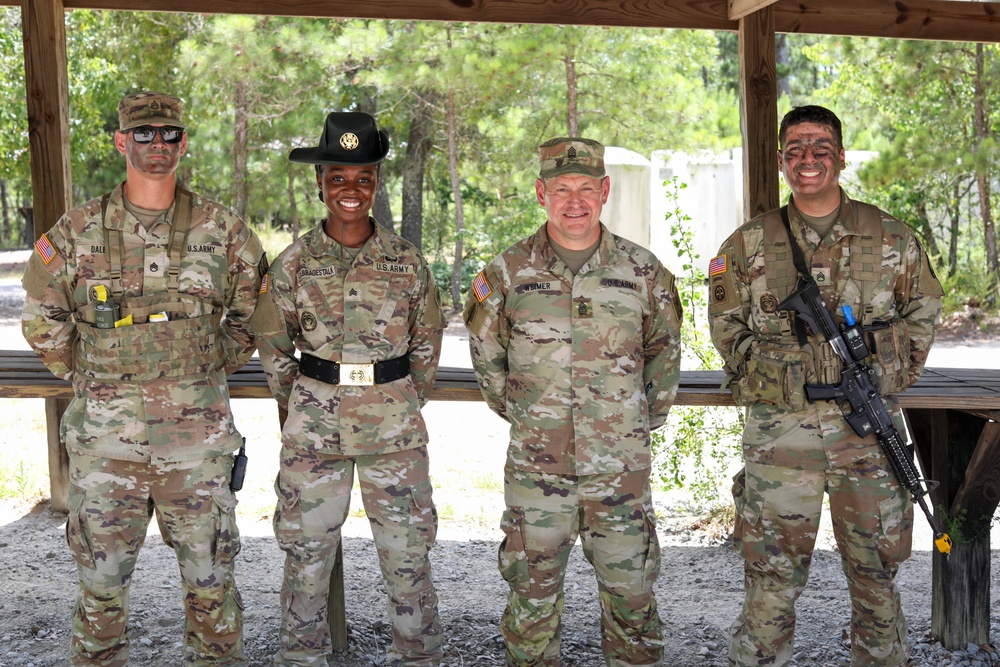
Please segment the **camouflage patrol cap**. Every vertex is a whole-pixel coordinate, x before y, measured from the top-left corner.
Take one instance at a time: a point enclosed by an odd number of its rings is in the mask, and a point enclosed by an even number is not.
[[[579,174],[599,178],[606,176],[604,161],[604,146],[595,140],[576,137],[558,137],[550,140],[542,144],[539,149],[541,163],[539,177],[543,179],[550,178],[566,174]]]
[[[153,92],[138,92],[124,96],[118,105],[119,114],[120,132],[143,125],[158,124],[185,128],[182,117],[183,103],[179,98],[168,94]]]

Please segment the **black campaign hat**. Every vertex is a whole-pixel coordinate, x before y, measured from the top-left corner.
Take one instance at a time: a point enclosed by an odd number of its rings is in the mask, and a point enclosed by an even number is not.
[[[364,112],[332,112],[327,116],[324,129],[318,147],[296,148],[291,151],[288,159],[292,162],[321,165],[371,165],[383,161],[389,150],[389,137],[387,133],[379,130],[374,117]]]

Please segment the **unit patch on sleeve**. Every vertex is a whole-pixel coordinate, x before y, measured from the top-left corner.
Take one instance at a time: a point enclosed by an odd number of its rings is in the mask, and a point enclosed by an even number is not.
[[[35,244],[35,248],[38,253],[46,265],[50,263],[52,259],[56,256],[56,251],[45,234],[42,234]]]
[[[480,303],[481,303],[492,294],[492,288],[485,276],[485,272],[481,271],[475,278],[472,285],[473,292]]]

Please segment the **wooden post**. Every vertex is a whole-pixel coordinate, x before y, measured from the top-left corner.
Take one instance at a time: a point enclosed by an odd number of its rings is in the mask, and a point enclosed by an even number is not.
[[[963,534],[947,557],[934,550],[932,565],[932,633],[949,650],[964,649],[969,643],[982,644],[989,641],[990,617],[990,524],[992,508],[986,516],[971,506],[958,523]],[[960,491],[986,422],[983,418],[958,410],[906,410],[911,432],[924,462],[930,462],[924,473],[941,484],[930,496],[934,512],[944,522],[955,513],[955,500]],[[925,520],[918,511],[914,521]],[[940,507],[948,508],[949,512],[942,515]]]
[[[777,114],[776,47],[773,6],[768,6],[739,19],[740,109],[743,151],[744,213],[746,221],[778,206],[777,130],[778,126]]]
[[[35,239],[48,230],[71,207],[71,167],[69,146],[67,57],[66,53],[65,14],[63,0],[21,0],[30,160],[32,183],[32,201]],[[48,435],[51,508],[56,511],[68,511],[66,500],[68,493],[68,460],[63,446],[59,439],[59,421],[68,402],[46,398],[46,411]]]

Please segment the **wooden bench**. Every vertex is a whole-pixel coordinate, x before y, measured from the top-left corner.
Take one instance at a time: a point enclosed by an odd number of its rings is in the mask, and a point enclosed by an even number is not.
[[[960,517],[968,539],[957,544],[948,558],[935,553],[933,562],[932,631],[949,649],[965,648],[969,643],[982,644],[989,642],[990,523],[1000,498],[1000,370],[926,368],[919,382],[900,397],[925,474],[941,484],[930,496],[934,508],[947,508],[949,517]],[[68,383],[52,376],[31,351],[0,351],[0,397],[49,398],[58,400],[47,402],[52,509],[66,511],[67,467],[65,450],[58,439],[57,419],[72,393]],[[720,371],[683,371],[676,406],[733,406],[731,394],[718,391],[723,376]],[[441,367],[430,399],[461,402],[483,400],[471,369]],[[232,398],[272,398],[259,360],[255,359],[229,377]],[[347,647],[342,564],[339,553],[331,583],[330,620],[336,649]],[[915,521],[924,521],[918,512]]]

